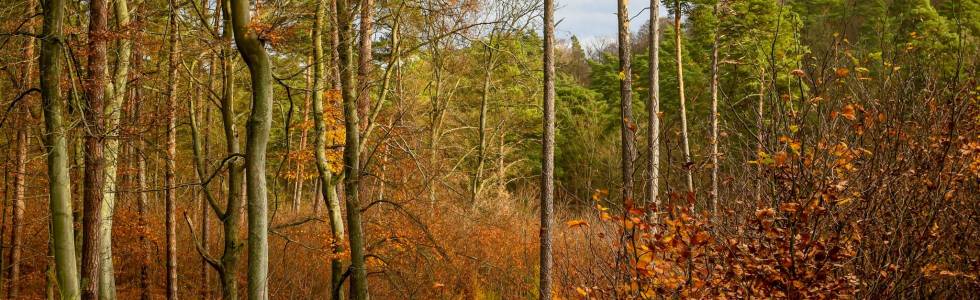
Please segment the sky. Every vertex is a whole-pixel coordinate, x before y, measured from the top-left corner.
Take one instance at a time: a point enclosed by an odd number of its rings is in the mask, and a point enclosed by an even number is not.
[[[617,0],[556,0],[556,20],[557,24],[556,33],[559,38],[568,38],[573,35],[577,36],[586,49],[594,47],[604,41],[615,41],[617,34]],[[638,0],[628,2],[628,12],[630,16],[638,16],[631,20],[631,31],[636,31],[645,24],[649,18],[649,11],[643,10],[649,6],[649,1]],[[661,6],[661,17],[667,14]]]

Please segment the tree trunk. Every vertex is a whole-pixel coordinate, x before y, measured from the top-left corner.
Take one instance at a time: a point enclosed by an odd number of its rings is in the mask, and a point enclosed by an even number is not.
[[[40,55],[40,82],[45,122],[45,150],[47,154],[49,194],[49,205],[51,216],[52,247],[57,271],[58,285],[62,299],[80,299],[80,290],[75,248],[71,193],[66,133],[66,128],[62,116],[64,108],[60,87],[62,54],[64,53],[64,40],[63,31],[65,8],[65,0],[48,0],[43,2],[44,24],[43,22]]]
[[[83,206],[83,226],[82,271],[83,299],[97,299],[99,294],[99,284],[101,260],[101,243],[103,191],[106,172],[105,167],[104,139],[106,131],[106,122],[104,115],[106,105],[105,101],[107,48],[107,37],[108,4],[106,0],[91,0],[89,8],[90,10],[87,71],[85,87],[87,105],[84,110],[86,120],[85,124],[85,164]]]
[[[622,143],[621,154],[622,178],[623,182],[622,191],[622,195],[624,203],[632,203],[633,199],[633,162],[635,155],[635,138],[636,124],[633,119],[632,112],[632,84],[631,49],[629,19],[627,8],[627,0],[618,0],[618,25],[619,29],[618,40],[620,71],[619,75],[620,81],[621,111],[621,137]]]
[[[490,32],[489,43],[484,49],[488,52],[484,69],[484,77],[480,105],[479,128],[479,138],[478,159],[476,171],[474,175],[471,190],[471,205],[476,205],[482,185],[482,176],[486,159],[487,137],[487,131],[486,133],[489,96],[492,77],[494,53],[493,40],[493,36],[494,32]]]
[[[540,250],[540,275],[539,299],[546,300],[552,298],[552,266],[553,262],[552,253],[551,231],[553,224],[553,203],[554,185],[553,180],[554,158],[555,118],[555,85],[554,78],[555,74],[554,57],[554,0],[544,0],[544,51],[543,55],[544,75],[543,123],[542,152],[541,206]]]
[[[764,151],[763,138],[763,125],[764,127],[763,119],[766,81],[765,76],[765,68],[760,68],[759,81],[759,91],[756,112],[756,155],[760,155]],[[763,168],[761,163],[758,163],[756,173],[757,173],[757,177],[755,181],[755,195],[756,205],[760,205],[762,203],[763,173]],[[757,157],[757,161],[760,161]]]
[[[168,300],[172,300],[177,298],[176,216],[176,180],[175,176],[176,162],[176,138],[177,80],[177,70],[180,52],[178,37],[179,31],[177,19],[177,12],[178,8],[176,0],[170,0],[169,43],[167,102],[166,118],[167,122],[166,154],[165,165],[165,209],[166,243],[166,296]]]
[[[660,114],[659,58],[660,44],[659,13],[660,0],[650,0],[650,16],[649,29],[651,35],[649,49],[650,65],[649,69],[650,75],[650,94],[648,108],[648,121],[649,125],[647,150],[649,155],[648,166],[647,164],[649,177],[647,186],[649,201],[648,205],[652,204],[655,208],[653,213],[651,213],[651,222],[655,224],[659,222],[657,215],[662,207],[658,196],[659,190],[660,136]]]
[[[354,94],[353,72],[353,56],[351,45],[353,40],[350,28],[353,22],[352,14],[348,5],[348,0],[336,0],[336,7],[338,15],[340,76],[346,134],[344,153],[344,186],[351,257],[351,275],[350,294],[352,300],[368,300],[368,287],[366,274],[364,239],[362,228],[359,198],[360,165],[359,156],[360,132],[357,99]],[[370,5],[372,1],[366,0],[365,5]]]
[[[99,299],[116,299],[112,247],[112,226],[114,210],[117,197],[117,169],[118,163],[121,110],[126,94],[130,59],[132,43],[129,34],[124,34],[118,41],[118,50],[116,67],[111,84],[107,85],[108,90],[107,95],[109,100],[105,108],[106,123],[105,156],[106,160],[105,171],[105,185],[103,189],[103,204],[101,208],[101,231],[100,254],[101,266],[99,282]],[[121,30],[127,30],[130,22],[127,0],[119,0],[115,2],[116,27]]]
[[[718,61],[718,51],[719,35],[716,28],[713,39],[711,57],[711,80],[710,84],[711,102],[711,113],[710,117],[711,127],[711,161],[712,165],[711,184],[711,209],[713,214],[717,216],[718,200],[719,195],[718,182],[719,158],[718,143],[719,129],[718,124],[719,120],[718,109],[718,74],[719,70]],[[720,1],[714,5],[714,14],[717,19],[719,11]]]
[[[325,19],[326,0],[317,0],[316,5],[316,13],[314,22],[313,43],[314,52],[313,57],[312,93],[313,97],[312,101],[315,126],[315,148],[314,152],[319,181],[317,185],[320,194],[327,202],[330,226],[333,239],[331,251],[331,299],[343,299],[342,292],[340,287],[343,275],[343,264],[338,255],[343,252],[344,232],[344,226],[332,172],[329,168],[329,163],[326,156],[326,123],[323,116],[324,112],[323,100],[327,94],[323,88],[324,68],[324,58],[322,40],[323,33],[322,31]]]
[[[249,2],[245,0],[232,0],[231,5],[233,34],[238,49],[249,70],[252,87],[252,110],[247,124],[246,159],[248,227],[248,297],[252,300],[268,300],[268,209],[266,175],[266,154],[272,115],[272,83],[271,62],[262,42],[255,31],[250,30],[250,22]]]
[[[358,88],[355,94],[358,99],[358,119],[366,121],[359,124],[361,131],[365,130],[365,126],[371,121],[368,118],[371,105],[371,89],[372,55],[372,42],[373,24],[374,0],[360,0],[359,48],[358,55],[357,84]]]
[[[148,223],[146,219],[148,204],[146,170],[146,158],[143,153],[146,148],[145,141],[141,138],[137,138],[134,143],[129,146],[130,150],[130,154],[136,165],[137,221],[140,229],[139,234],[139,246],[141,249],[139,261],[139,269],[137,284],[140,290],[140,300],[150,300],[149,265],[150,242],[147,235]],[[142,123],[141,111],[142,105],[142,92],[140,83],[141,78],[137,75],[134,82],[133,95],[131,101],[132,109],[129,118],[130,122],[130,126],[137,126]],[[142,66],[140,58],[132,61],[135,72],[139,73]],[[138,45],[133,50],[133,57],[141,57],[141,49]],[[136,15],[136,22],[138,23],[140,19],[140,15]]]
[[[319,95],[317,90],[314,89],[313,82],[313,70],[307,70],[306,75],[307,92],[305,96],[304,103],[301,114],[303,115],[298,151],[300,159],[296,159],[296,172],[294,185],[293,206],[293,211],[298,212],[301,206],[301,201],[304,189],[306,158],[304,154],[307,142],[307,135],[310,127],[306,126],[311,113],[312,97]],[[323,26],[318,24],[314,22],[314,26]],[[317,5],[322,6],[318,0]],[[314,35],[318,32],[315,28]]]
[[[229,158],[228,166],[227,199],[224,213],[215,210],[222,222],[224,240],[223,245],[223,251],[220,261],[220,267],[217,271],[221,282],[222,294],[222,299],[229,300],[238,299],[238,279],[241,244],[239,240],[239,231],[243,206],[242,188],[244,180],[242,163],[231,156],[240,153],[240,149],[235,118],[236,117],[234,96],[235,92],[234,69],[234,58],[231,52],[232,25],[231,14],[231,0],[221,0],[222,14],[222,42],[220,52],[222,71],[222,80],[221,115],[226,144],[226,154]]]
[[[680,102],[683,152],[685,161],[684,166],[686,173],[686,181],[688,193],[693,195],[694,191],[693,182],[693,163],[691,159],[690,149],[688,135],[688,126],[686,110],[686,100],[684,92],[683,69],[682,52],[681,9],[680,0],[675,0],[674,32],[675,36],[675,49],[677,69],[678,89]],[[693,213],[694,203],[690,203],[691,209]]]
[[[24,203],[25,193],[27,154],[29,146],[28,128],[30,128],[30,113],[28,103],[25,98],[21,105],[20,112],[21,116],[16,131],[16,154],[15,163],[13,208],[9,278],[8,299],[18,299],[19,289],[20,263],[22,250],[25,202]],[[21,82],[22,89],[25,90],[32,87],[34,60],[34,37],[25,38],[24,56],[26,65],[23,71],[23,78]],[[27,0],[27,14],[33,16],[36,12],[36,2],[32,0]],[[28,32],[34,33],[34,21],[29,21],[26,26]]]
[[[23,103],[19,113],[22,114],[20,122],[16,131],[16,149],[14,181],[14,194],[12,206],[13,210],[12,214],[11,243],[9,280],[8,299],[16,299],[18,294],[18,280],[20,268],[21,248],[23,241],[23,216],[25,208],[24,197],[25,199],[25,182],[28,145],[29,141],[27,129],[29,125],[28,120],[29,113]]]

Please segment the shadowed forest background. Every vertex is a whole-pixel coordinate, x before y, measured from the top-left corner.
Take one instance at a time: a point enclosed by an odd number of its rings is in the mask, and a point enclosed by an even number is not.
[[[4,170],[0,214],[0,297],[7,299],[367,299],[527,299],[552,297],[558,299],[769,298],[973,298],[980,293],[980,40],[980,0],[664,0],[643,11],[628,11],[619,0],[619,39],[585,45],[576,37],[554,40],[553,23],[591,21],[545,17],[561,0],[216,0],[3,0],[0,10],[0,167]],[[539,245],[547,238],[554,261],[542,267]],[[628,21],[643,13],[655,21],[631,32]],[[556,127],[550,140],[547,119]]]

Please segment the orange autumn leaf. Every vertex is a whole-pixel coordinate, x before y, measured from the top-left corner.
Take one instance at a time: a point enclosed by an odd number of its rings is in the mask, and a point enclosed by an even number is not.
[[[572,228],[584,226],[588,226],[588,224],[586,221],[582,220],[569,220],[571,221],[567,221],[566,224],[569,228]]]

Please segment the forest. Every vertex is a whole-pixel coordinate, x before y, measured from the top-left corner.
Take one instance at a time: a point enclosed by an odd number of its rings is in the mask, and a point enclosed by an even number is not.
[[[976,299],[980,288],[980,0],[633,0],[609,0],[608,21],[556,16],[556,11],[591,1],[557,0],[2,0],[0,18],[0,299],[750,299]],[[615,24],[612,39],[581,39],[573,29]]]

